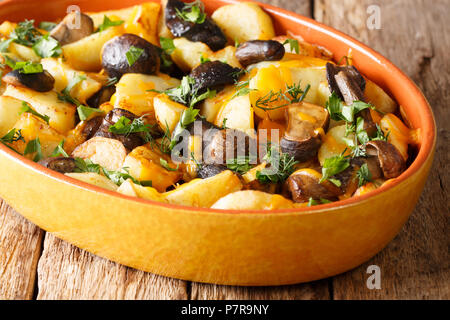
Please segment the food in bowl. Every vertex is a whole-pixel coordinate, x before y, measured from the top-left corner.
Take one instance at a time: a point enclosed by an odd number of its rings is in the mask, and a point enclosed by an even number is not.
[[[383,89],[360,73],[352,63],[351,53],[338,60],[325,48],[308,43],[294,34],[276,35],[269,15],[253,2],[226,5],[207,16],[200,1],[186,3],[176,0],[167,0],[162,4],[146,3],[125,9],[92,13],[72,12],[58,22],[3,22],[0,26],[2,41],[0,47],[3,70],[0,104],[0,130],[1,142],[18,153],[44,166],[73,178],[124,194],[154,201],[189,206],[222,209],[284,209],[333,202],[364,194],[399,177],[413,159],[420,140],[420,129],[412,130],[398,105]]]

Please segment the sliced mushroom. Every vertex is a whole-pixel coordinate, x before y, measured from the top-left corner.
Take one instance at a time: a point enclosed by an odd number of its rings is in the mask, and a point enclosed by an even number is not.
[[[203,152],[208,156],[203,159],[205,163],[213,163],[223,165],[227,164],[227,160],[236,159],[240,157],[246,157],[257,154],[257,141],[245,133],[241,131],[233,129],[224,129],[217,132],[213,137],[206,151]]]
[[[160,62],[158,48],[144,39],[134,34],[123,34],[112,39],[105,43],[102,50],[102,65],[110,77],[115,77],[119,80],[123,74],[130,73],[153,74],[158,70]],[[135,54],[138,60],[130,62],[129,55],[133,53],[133,48],[137,48],[139,50],[143,50],[141,53],[137,52]]]
[[[326,74],[329,86],[330,91],[335,93],[343,100],[350,104],[355,100],[364,101],[364,97],[363,93],[365,89],[366,83],[364,78],[354,66],[338,66],[331,63],[327,63],[326,68]],[[357,98],[353,100],[346,99],[341,91],[341,86],[339,86],[337,82],[335,77],[341,72],[348,78],[351,83],[348,85],[353,88],[355,87],[360,88],[356,90],[357,94],[356,93]],[[355,96],[352,93],[351,96]],[[350,91],[344,89],[346,91]]]
[[[39,164],[49,169],[62,173],[69,173],[73,172],[76,168],[75,158],[65,157],[51,157],[40,161],[39,160]]]
[[[327,78],[331,92],[336,93],[347,105],[351,105],[354,101],[365,101],[364,90],[365,90],[366,82],[364,78],[354,66],[337,66],[327,62],[326,69]],[[376,133],[377,129],[369,110],[365,109],[358,114],[364,119],[364,129],[371,137]]]
[[[93,118],[86,121],[81,132],[82,136],[83,136],[84,140],[88,140],[93,137],[98,130],[103,121],[103,117],[102,116],[98,116]]]
[[[380,166],[384,176],[384,178],[389,179],[395,178],[399,176],[406,168],[406,164],[404,159],[400,153],[395,147],[395,146],[388,142],[379,140],[371,141],[366,144],[366,150],[368,155],[377,157]]]
[[[352,166],[357,166],[359,169],[362,165],[366,164],[370,173],[371,179],[374,180],[384,177],[378,160],[378,157],[374,156],[370,156],[366,158],[362,157],[352,159],[351,162]]]
[[[157,47],[159,54],[160,62],[161,60],[159,72],[167,74],[174,78],[181,79],[185,76],[185,73],[179,68],[177,64],[174,63],[170,55],[163,50],[161,48]]]
[[[195,42],[202,42],[206,44],[214,51],[216,51],[224,48],[227,43],[227,39],[222,31],[210,17],[207,17],[203,23],[199,24],[187,21],[179,17],[177,13],[182,11],[185,7],[185,3],[178,0],[168,0],[165,10],[165,21],[168,28],[175,37],[183,37]]]
[[[342,195],[343,193],[341,189],[330,182],[326,181],[319,183],[321,178],[321,174],[313,169],[300,169],[292,174],[287,180],[285,185],[293,200],[298,203],[307,202],[311,198],[317,200],[319,199],[336,200],[338,196]]]
[[[224,86],[228,84],[232,84],[238,79],[241,69],[232,67],[226,63],[219,61],[209,61],[200,65],[191,71],[190,77],[194,78],[196,82],[194,87],[200,91],[206,90],[208,88],[213,88],[217,89]]]
[[[241,44],[236,50],[235,54],[241,65],[245,67],[249,65],[264,61],[276,61],[281,60],[284,56],[285,52],[285,48],[280,42],[271,40],[264,41],[262,40],[253,40]]]
[[[67,15],[66,15],[64,19],[50,32],[50,36],[57,40],[61,45],[64,45],[75,42],[81,39],[90,35],[94,32],[94,23],[91,17],[85,14],[78,12],[73,12]]]
[[[116,91],[116,87],[112,85],[108,86],[103,87],[96,93],[87,100],[87,104],[91,107],[94,108],[98,108],[104,103],[110,101],[111,98]]]
[[[27,74],[20,72],[20,70],[14,70],[3,76],[2,80],[6,83],[16,86],[26,87],[39,92],[47,92],[52,90],[54,86],[55,80],[49,72],[45,70],[43,72]]]
[[[102,123],[97,131],[94,135],[94,137],[103,137],[111,139],[115,139],[121,142],[128,151],[130,151],[139,146],[144,144],[144,140],[142,138],[139,133],[121,134],[116,134],[109,131],[110,127],[117,123],[122,116],[127,118],[132,121],[138,117],[129,111],[123,109],[115,108],[108,113],[103,120]]]
[[[221,165],[209,164],[202,164],[198,170],[197,173],[198,177],[202,179],[206,179],[217,175],[224,171],[228,170],[227,167]]]
[[[329,115],[326,109],[322,107],[307,103],[297,103],[289,106],[286,111],[287,125],[284,135],[280,142],[280,146],[283,153],[287,153],[292,156],[298,161],[303,162],[307,161],[316,155],[321,145],[321,138],[319,133],[320,129],[326,130],[329,122]]]

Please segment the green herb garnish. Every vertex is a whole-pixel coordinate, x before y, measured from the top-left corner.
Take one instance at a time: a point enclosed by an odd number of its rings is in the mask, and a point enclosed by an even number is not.
[[[58,57],[62,54],[62,50],[60,45],[58,41],[48,35],[44,35],[34,44],[32,48],[37,55],[43,58],[52,57]]]
[[[144,138],[145,142],[149,142],[152,138],[150,133],[152,126],[143,122],[143,117],[137,118],[132,121],[123,115],[115,124],[109,127],[109,132],[116,134],[123,135],[127,136],[133,133],[144,133],[145,137]]]
[[[105,14],[104,17],[102,24],[100,25],[99,26],[96,32],[101,32],[111,27],[118,26],[124,23],[124,21],[123,20],[113,21],[109,19]]]
[[[348,158],[343,155],[327,158],[324,162],[322,170],[322,177],[318,183],[321,183],[327,180],[339,187],[341,186],[341,182],[337,179],[331,178],[334,176],[342,172],[350,166],[350,162]]]
[[[179,165],[178,164],[176,168],[171,168],[168,163],[165,159],[160,158],[160,165],[164,168],[169,171],[177,171],[179,169]]]
[[[357,172],[358,184],[359,188],[367,183],[372,181],[372,176],[367,164],[368,163],[364,163]]]
[[[171,55],[176,48],[174,44],[174,43],[173,39],[162,37],[160,37],[160,43],[161,47],[167,54]]]
[[[136,61],[140,58],[144,51],[144,49],[135,47],[136,46],[131,46],[129,50],[126,52],[126,56],[128,64],[130,67],[133,66]]]
[[[52,31],[57,25],[56,23],[52,22],[42,21],[41,23],[40,21],[38,28],[44,30],[48,32]]]
[[[226,162],[227,168],[232,171],[236,172],[242,175],[246,173],[251,169],[254,167],[251,163],[256,163],[256,157],[242,156],[238,156],[237,158],[233,159],[227,159]]]
[[[199,1],[195,1],[191,3],[185,3],[185,4],[182,10],[175,8],[177,16],[185,21],[197,24],[203,24],[206,19],[206,14],[204,10],[203,4]]]
[[[28,142],[25,148],[24,155],[36,153],[33,159],[34,162],[37,162],[44,158],[43,157],[41,145],[39,138],[37,138]]]
[[[15,42],[22,45],[28,46],[32,46],[39,40],[42,35],[34,26],[34,20],[25,20],[24,22],[19,22],[17,26],[14,30],[10,35],[10,38]]]
[[[95,173],[100,174],[101,166],[98,164],[93,163],[90,159],[75,158],[76,169],[73,171],[78,173],[91,172]]]
[[[299,41],[294,39],[288,39],[282,44],[284,45],[289,44],[291,52],[293,50],[297,54],[299,54]]]
[[[263,160],[269,164],[269,167],[262,170],[256,172],[256,177],[260,182],[265,183],[275,183],[284,182],[294,171],[294,167],[298,162],[291,156],[289,154],[280,152],[279,147],[268,144],[267,154],[264,156]]]
[[[66,151],[65,151],[63,147],[64,147],[64,140],[62,140],[54,150],[51,155],[51,157],[57,157],[61,156],[65,157],[69,157],[69,156]]]
[[[22,106],[19,112],[19,116],[20,115],[24,113],[30,113],[33,115],[42,119],[48,124],[50,119],[47,115],[44,115],[39,113],[30,107],[30,105],[24,101],[22,101]]]
[[[79,117],[81,121],[84,121],[90,118],[93,113],[97,113],[102,114],[103,112],[102,110],[95,108],[88,107],[83,105],[79,105],[77,108],[77,112]]]

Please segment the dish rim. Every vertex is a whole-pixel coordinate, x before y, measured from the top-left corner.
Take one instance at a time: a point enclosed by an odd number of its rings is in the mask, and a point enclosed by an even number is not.
[[[378,188],[363,195],[357,196],[327,204],[321,204],[309,207],[303,207],[288,209],[260,210],[242,210],[216,209],[186,206],[159,202],[126,195],[99,187],[70,177],[42,166],[13,151],[0,142],[0,154],[7,157],[23,166],[47,177],[83,190],[134,201],[151,208],[162,207],[176,211],[191,211],[197,213],[232,214],[236,214],[257,216],[262,215],[267,216],[272,215],[313,214],[332,211],[362,204],[372,198],[378,197],[390,190],[404,183],[411,178],[428,162],[429,158],[433,157],[437,138],[437,130],[434,115],[430,106],[422,91],[418,87],[406,74],[381,54],[361,42],[342,32],[305,16],[271,5],[250,0],[260,6],[271,15],[276,15],[282,18],[293,22],[303,28],[309,28],[329,36],[357,51],[364,55],[367,59],[371,59],[401,79],[401,83],[413,90],[415,95],[410,99],[416,99],[417,108],[422,112],[426,126],[422,131],[420,149],[415,159],[401,175]],[[0,10],[11,3],[26,2],[31,0],[5,0],[0,5]],[[237,0],[214,0],[211,2],[219,2],[223,5],[241,3]],[[149,0],[156,3],[156,0]],[[210,0],[202,0],[207,2]]]

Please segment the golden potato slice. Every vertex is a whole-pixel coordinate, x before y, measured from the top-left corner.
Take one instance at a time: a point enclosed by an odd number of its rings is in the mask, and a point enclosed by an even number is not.
[[[253,108],[250,102],[250,98],[248,94],[244,96],[236,97],[224,104],[221,108],[217,115],[216,119],[214,123],[217,126],[222,127],[225,122],[227,128],[236,129],[249,133],[254,130],[254,113]]]
[[[181,104],[171,100],[168,96],[163,94],[155,97],[153,101],[156,119],[160,127],[164,132],[168,129],[172,133],[178,123],[183,112],[187,107]]]
[[[162,195],[155,189],[151,187],[144,187],[140,185],[135,184],[131,179],[129,179],[123,183],[122,184],[117,190],[117,192],[130,196],[161,202],[166,202],[166,201]]]
[[[216,61],[218,60],[226,63],[236,68],[243,68],[242,66],[236,57],[235,52],[236,54],[236,47],[234,46],[226,46],[225,48],[218,51],[214,52],[207,57],[208,58],[212,61]]]
[[[181,68],[185,73],[190,71],[200,64],[202,55],[205,59],[213,54],[213,53],[209,47],[205,44],[201,42],[194,42],[190,41],[185,38],[177,38],[173,40],[173,41],[176,48],[171,55],[172,60],[174,61],[177,66]]]
[[[111,10],[94,13],[87,13],[93,19],[95,28],[102,24],[105,15],[110,19],[114,21],[120,20],[124,21],[124,32],[127,33],[135,34],[154,44],[158,44],[158,39],[157,35],[158,31],[158,22],[161,8],[160,4],[152,2],[147,2],[142,4],[117,10]]]
[[[251,40],[269,40],[275,37],[275,33],[272,21],[270,17],[258,4],[249,2],[245,2],[223,6],[218,9],[213,13],[212,18],[219,26],[232,44],[236,41],[240,43]]]
[[[236,90],[235,85],[230,85],[232,86],[227,86],[221,91],[217,93],[214,97],[205,99],[203,103],[200,108],[200,114],[205,117],[208,122],[214,123],[217,117],[217,115],[223,106],[225,104],[229,102],[231,98],[234,94]]]
[[[370,80],[366,79],[366,87],[364,93],[368,102],[375,106],[376,109],[384,113],[395,113],[398,107],[397,103],[380,87]]]
[[[53,152],[59,143],[66,138],[58,132],[47,124],[46,122],[30,113],[23,113],[18,120],[14,125],[15,130],[20,130],[25,142],[19,140],[13,143],[12,147],[20,153],[24,153],[27,143],[32,140],[39,138],[42,152],[44,158],[49,157]],[[31,154],[26,156],[30,158],[31,160],[35,156]]]
[[[117,108],[121,108],[129,111],[139,116],[146,114],[151,118],[154,118],[154,113],[153,98],[159,94],[151,90],[163,91],[170,88],[178,86],[180,82],[178,79],[172,78],[166,75],[160,74],[160,76],[129,73],[124,75],[116,85],[116,92],[111,99],[111,103]]]
[[[116,191],[118,187],[117,185],[107,178],[106,177],[96,173],[90,172],[85,172],[83,173],[66,173],[65,175],[72,178],[91,184],[111,191]]]
[[[47,116],[50,118],[49,122],[50,126],[64,134],[75,127],[75,117],[76,107],[69,103],[64,102],[58,99],[58,95],[55,91],[43,92],[37,92],[31,89],[23,87],[16,87],[8,84],[6,91],[4,92],[4,96],[8,96],[27,102],[35,110],[39,113]]]
[[[183,205],[187,206],[202,207],[208,208],[217,201],[217,200],[230,193],[241,190],[243,186],[239,178],[232,172],[227,170],[215,176],[205,179],[195,179],[182,185],[174,190],[167,192],[163,194],[165,198],[169,203]]]
[[[63,54],[68,64],[77,70],[89,71],[93,72],[100,71],[102,67],[101,54],[103,46],[106,42],[115,37],[124,33],[124,30],[122,25],[114,27],[111,27],[101,32],[95,33],[78,41],[62,46]]]
[[[349,155],[351,150],[346,143],[344,139],[354,139],[354,134],[349,134],[346,137],[346,125],[339,125],[329,130],[323,139],[323,142],[318,152],[318,158],[321,165],[323,165],[325,160],[329,158],[341,155],[347,148],[346,155]]]
[[[127,153],[125,148],[121,142],[117,140],[101,137],[95,137],[79,145],[72,153],[72,157],[76,158],[89,159],[94,163],[98,164],[104,168],[108,170],[117,171],[121,169],[125,160]]]
[[[172,161],[168,155],[162,153],[158,146],[156,145],[147,144],[136,148],[126,157],[122,167],[126,168],[131,176],[140,181],[152,181],[152,187],[160,192],[164,192],[170,186],[174,184],[181,179],[182,173]],[[168,166],[172,169],[169,170],[161,165],[161,160],[166,161]]]
[[[20,117],[19,113],[20,113],[22,106],[22,101],[16,99],[11,97],[5,96],[0,96],[0,137],[2,137],[11,130]]]
[[[271,194],[259,191],[249,190],[240,191],[229,194],[224,197],[220,199],[210,207],[214,209],[235,210],[264,210],[287,209],[295,207],[294,203],[280,195],[275,194]]]
[[[24,61],[30,61],[36,63],[41,59],[34,51],[32,48],[12,42],[9,47],[8,51],[16,55]]]
[[[102,83],[92,78],[88,75],[82,72],[78,72],[65,63],[60,59],[50,58],[46,58],[41,60],[42,67],[46,70],[52,75],[55,80],[54,86],[54,90],[60,92],[64,90],[67,86],[70,81],[78,75],[86,77],[86,80],[81,81],[71,90],[70,95],[78,100],[82,103],[86,103],[86,100],[98,91],[102,87]]]

